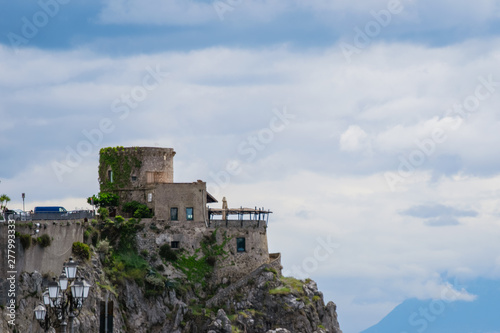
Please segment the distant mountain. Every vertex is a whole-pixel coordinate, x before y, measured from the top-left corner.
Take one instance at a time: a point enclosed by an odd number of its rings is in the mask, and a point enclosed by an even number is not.
[[[450,302],[445,300],[426,300],[408,299],[399,305],[377,324],[360,333],[500,333],[500,281],[479,279],[467,284],[465,288],[469,293],[478,297],[472,302],[463,301]]]

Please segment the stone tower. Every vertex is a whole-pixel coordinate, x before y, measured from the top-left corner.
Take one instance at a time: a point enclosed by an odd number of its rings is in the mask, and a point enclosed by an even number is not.
[[[173,183],[173,158],[176,152],[171,148],[141,147],[108,147],[100,150],[99,169],[99,177],[100,191],[113,193],[119,195],[121,203],[136,201],[143,203],[148,202],[147,194],[159,184],[164,184]]]

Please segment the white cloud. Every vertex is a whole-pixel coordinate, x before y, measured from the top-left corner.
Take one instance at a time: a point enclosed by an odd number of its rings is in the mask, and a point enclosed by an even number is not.
[[[369,142],[367,141],[368,135],[363,129],[356,125],[352,125],[341,135],[340,140],[340,149],[344,151],[352,151],[352,152],[361,150],[369,148]]]

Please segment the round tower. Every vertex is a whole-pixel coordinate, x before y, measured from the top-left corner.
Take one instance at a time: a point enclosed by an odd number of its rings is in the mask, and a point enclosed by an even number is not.
[[[100,191],[114,193],[118,195],[121,203],[133,200],[144,202],[142,193],[146,190],[154,187],[155,184],[168,183],[173,183],[173,158],[176,152],[171,148],[141,147],[108,147],[100,149],[99,168],[99,175]]]

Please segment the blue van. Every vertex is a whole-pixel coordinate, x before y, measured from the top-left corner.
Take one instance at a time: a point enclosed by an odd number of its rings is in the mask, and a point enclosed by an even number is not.
[[[43,206],[39,207],[35,207],[34,209],[34,213],[67,213],[67,211],[64,207],[56,206]]]

